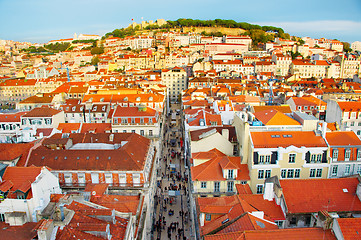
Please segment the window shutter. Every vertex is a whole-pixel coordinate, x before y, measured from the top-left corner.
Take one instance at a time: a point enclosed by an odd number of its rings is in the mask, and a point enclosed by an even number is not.
[[[258,164],[258,152],[254,152],[254,164]]]
[[[311,155],[309,151],[307,152],[306,153],[306,162],[309,163],[310,163],[310,155]]]
[[[276,164],[277,159],[278,161],[278,156],[277,152],[272,152],[271,159],[271,164]]]
[[[325,151],[327,150],[323,151],[322,159],[322,163],[327,163],[327,151]]]

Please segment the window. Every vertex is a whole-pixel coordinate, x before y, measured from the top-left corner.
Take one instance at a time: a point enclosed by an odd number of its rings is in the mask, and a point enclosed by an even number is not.
[[[153,136],[153,131],[151,130],[149,130],[149,136]]]
[[[202,189],[207,188],[207,182],[201,182],[201,188],[204,188]]]
[[[234,182],[232,181],[228,182],[227,183],[227,192],[233,192]]]
[[[214,182],[214,192],[219,192],[220,190],[220,182]]]
[[[131,130],[131,133],[135,133],[135,130]]]
[[[311,163],[315,163],[316,161],[316,155],[314,154],[311,155],[311,160],[310,161]]]
[[[333,160],[337,160],[338,156],[338,149],[334,149],[333,152],[332,156]]]
[[[289,163],[295,163],[296,154],[289,154]]]
[[[144,136],[144,130],[140,130],[140,135],[143,136]]]
[[[131,118],[131,124],[135,124],[135,118]]]
[[[264,158],[265,156],[264,155],[260,155],[259,159],[259,163],[262,164],[264,163]]]
[[[317,163],[321,163],[322,159],[322,154],[317,154],[317,158],[316,159]]]
[[[149,118],[149,122],[148,120],[149,123],[153,123],[153,118]]]
[[[349,175],[350,173],[350,164],[347,164],[345,167],[344,175],[345,173],[345,175]]]
[[[258,170],[258,179],[263,179],[264,177],[264,170]]]
[[[206,214],[205,220],[207,221],[211,221],[211,214]]]
[[[287,178],[293,178],[294,176],[294,169],[288,169],[287,174]]]
[[[265,178],[269,178],[271,175],[271,170],[265,170]]]
[[[345,152],[345,161],[349,161],[350,160],[350,156],[351,150],[350,149],[346,149]]]
[[[262,194],[263,192],[263,186],[264,188],[263,184],[259,184],[258,186],[257,184],[257,194]]]
[[[361,174],[361,165],[360,163],[357,167],[357,173],[360,174]]]
[[[338,169],[338,165],[334,165],[332,168],[332,173],[331,171],[332,176],[337,176]]]
[[[282,169],[281,172],[281,178],[286,178],[287,169],[286,171],[286,169]]]
[[[295,173],[294,177],[296,178],[300,178],[300,169],[295,169]]]
[[[270,157],[271,159],[270,155],[266,155],[265,158],[265,163],[268,164],[270,163]]]
[[[316,177],[319,177],[317,178],[322,177],[322,169],[317,169],[316,173]]]
[[[121,118],[121,123],[123,124],[127,124],[128,123],[128,119],[126,118]]]
[[[45,121],[46,126],[47,125],[51,125],[52,121],[52,119],[50,118],[46,118]]]
[[[315,177],[315,172],[317,171],[314,169],[310,169],[310,177]]]
[[[351,121],[350,126],[354,126],[354,123],[356,122],[352,122]]]
[[[233,173],[234,172],[233,169],[229,169],[228,172],[228,179],[233,179],[234,178]]]
[[[140,124],[144,124],[144,118],[140,118]]]

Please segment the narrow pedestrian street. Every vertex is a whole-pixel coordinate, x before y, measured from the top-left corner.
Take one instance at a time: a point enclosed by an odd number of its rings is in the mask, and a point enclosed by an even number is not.
[[[160,166],[157,173],[156,204],[156,212],[153,239],[175,239],[177,240],[190,239],[191,233],[191,223],[188,205],[189,205],[188,173],[186,171],[184,161],[184,133],[181,126],[182,122],[182,115],[181,104],[172,104],[170,112],[165,118],[164,122],[163,141],[163,150],[160,156]]]

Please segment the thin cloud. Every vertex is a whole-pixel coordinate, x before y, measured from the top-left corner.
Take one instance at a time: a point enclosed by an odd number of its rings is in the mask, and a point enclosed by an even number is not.
[[[256,24],[263,25],[269,25],[278,26],[283,28],[288,31],[297,32],[318,32],[316,31],[325,32],[337,32],[341,31],[343,32],[356,31],[360,31],[361,29],[361,22],[342,20],[322,20],[318,21],[314,21],[296,22],[261,22]]]

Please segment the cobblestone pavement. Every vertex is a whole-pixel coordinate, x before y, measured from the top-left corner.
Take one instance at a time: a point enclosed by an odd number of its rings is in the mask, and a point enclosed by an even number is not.
[[[163,150],[160,156],[160,168],[158,171],[157,177],[156,210],[154,239],[175,239],[177,240],[190,239],[190,214],[188,211],[188,190],[187,186],[188,177],[184,165],[182,141],[184,138],[183,132],[181,130],[181,115],[176,115],[176,123],[172,118],[170,114],[164,121]],[[174,112],[181,107],[180,105],[172,104],[172,112]]]

